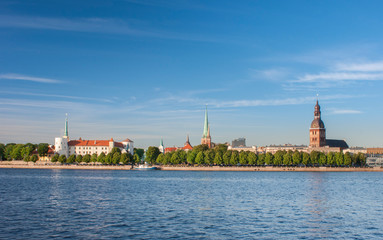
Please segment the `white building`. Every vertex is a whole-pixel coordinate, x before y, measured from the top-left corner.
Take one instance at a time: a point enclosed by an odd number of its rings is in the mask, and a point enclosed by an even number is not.
[[[63,137],[55,137],[55,152],[61,155],[65,155],[67,157],[72,154],[77,155],[84,155],[89,154],[91,155],[95,153],[98,155],[102,153],[107,154],[112,151],[113,148],[116,147],[120,149],[122,153],[128,152],[133,155],[134,151],[133,141],[128,138],[120,142],[115,142],[112,137],[110,140],[82,140],[81,138],[78,140],[69,140],[68,131],[68,119],[66,116],[65,128],[65,132]]]

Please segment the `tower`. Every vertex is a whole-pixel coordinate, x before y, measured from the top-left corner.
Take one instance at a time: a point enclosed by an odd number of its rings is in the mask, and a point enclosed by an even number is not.
[[[158,147],[160,152],[163,153],[164,153],[164,147],[163,140],[161,137],[160,146]]]
[[[66,112],[66,118],[65,122],[64,135],[63,137],[68,139],[69,138],[68,133],[68,115]]]
[[[208,116],[207,107],[206,105],[205,115],[204,126],[203,135],[201,139],[201,144],[205,144],[208,145],[209,148],[211,148],[211,144],[210,127],[208,121]]]
[[[326,145],[326,132],[324,124],[322,120],[321,119],[321,115],[320,106],[317,98],[316,106],[315,104],[314,111],[314,119],[311,124],[310,131],[310,147],[322,147]]]

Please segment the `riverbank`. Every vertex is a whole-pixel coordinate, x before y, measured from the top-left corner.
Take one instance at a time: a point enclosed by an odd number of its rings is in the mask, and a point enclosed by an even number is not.
[[[263,167],[255,167],[233,166],[229,167],[213,166],[161,166],[160,169],[166,171],[253,171],[276,172],[383,172],[383,168],[378,167],[372,168],[355,168],[351,167],[349,168],[327,167],[273,167],[269,166]],[[118,166],[103,165],[99,164],[91,165],[62,165],[58,163],[36,163],[20,161],[2,161],[0,164],[0,168],[16,168],[39,169],[75,169],[98,170],[132,170],[130,165]]]

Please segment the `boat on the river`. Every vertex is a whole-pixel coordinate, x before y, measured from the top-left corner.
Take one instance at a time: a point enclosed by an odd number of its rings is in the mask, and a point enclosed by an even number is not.
[[[146,163],[142,164],[139,164],[138,167],[133,168],[136,170],[159,170],[159,168],[148,164]]]

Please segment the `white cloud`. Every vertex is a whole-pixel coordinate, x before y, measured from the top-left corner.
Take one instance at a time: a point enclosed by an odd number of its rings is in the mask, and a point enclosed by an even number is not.
[[[337,115],[344,114],[361,114],[362,112],[358,110],[342,109],[333,109],[329,114]]]
[[[296,80],[290,81],[293,82],[303,83],[307,82],[328,81],[345,81],[350,80],[354,81],[375,80],[383,80],[383,73],[362,73],[340,72],[330,72],[330,73],[308,74],[307,74],[302,77],[300,77]]]
[[[378,61],[380,62],[361,63],[360,64],[350,63],[352,64],[341,63],[337,65],[336,69],[340,71],[351,71],[370,72],[383,72],[383,61]]]
[[[12,73],[7,73],[9,74],[0,74],[0,79],[17,80],[26,81],[30,81],[42,83],[62,83],[62,81],[54,79],[37,77],[24,75]]]

